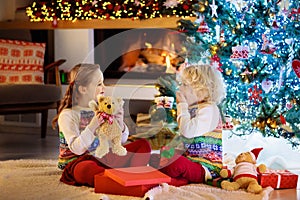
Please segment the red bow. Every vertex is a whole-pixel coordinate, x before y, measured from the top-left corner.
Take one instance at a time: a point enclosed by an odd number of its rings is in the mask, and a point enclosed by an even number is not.
[[[108,114],[104,112],[100,112],[100,116],[105,120],[106,119],[110,125],[111,124],[113,123],[113,117],[114,119],[113,115]]]

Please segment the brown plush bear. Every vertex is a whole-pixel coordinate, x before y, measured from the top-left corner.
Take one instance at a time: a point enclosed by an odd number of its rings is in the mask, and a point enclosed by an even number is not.
[[[255,193],[259,193],[262,191],[262,187],[258,184],[257,177],[258,173],[262,173],[266,171],[266,167],[264,164],[260,164],[257,168],[256,164],[256,160],[259,153],[262,149],[263,148],[258,148],[254,149],[250,152],[245,152],[238,155],[235,160],[236,165],[232,170],[226,169],[222,169],[220,172],[221,177],[226,178],[233,178],[233,182],[225,181],[222,182],[221,185],[222,188],[228,190],[237,190],[240,188],[246,189],[248,192]]]
[[[93,100],[89,102],[89,107],[91,107],[95,112],[100,114],[105,121],[96,131],[96,134],[99,139],[100,143],[98,147],[96,148],[95,153],[95,157],[101,158],[109,152],[110,144],[112,149],[112,152],[118,155],[123,156],[127,154],[127,150],[123,147],[121,143],[122,137],[122,130],[118,123],[113,116],[123,107],[124,101],[120,98],[105,96],[98,95],[98,104]]]

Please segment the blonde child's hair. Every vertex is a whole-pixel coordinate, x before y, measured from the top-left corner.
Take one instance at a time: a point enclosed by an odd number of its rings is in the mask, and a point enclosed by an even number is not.
[[[221,103],[221,101],[225,98],[226,94],[225,89],[225,85],[223,80],[222,75],[218,70],[213,67],[209,65],[191,65],[187,67],[182,71],[181,78],[182,84],[191,86],[193,90],[199,99],[199,102],[213,102],[217,104]]]
[[[91,78],[95,71],[100,69],[100,66],[97,64],[92,64],[82,63],[74,66],[71,70],[69,74],[70,74],[70,82],[68,86],[65,94],[63,98],[60,103],[60,105],[57,112],[57,115],[53,118],[52,123],[52,127],[55,128],[58,120],[59,114],[61,113],[63,109],[70,108],[73,106],[77,105],[78,103],[77,101],[80,94],[79,95],[78,88],[80,86],[87,86],[91,83],[92,79],[93,78]],[[103,82],[104,78],[102,72],[101,75],[101,79]]]

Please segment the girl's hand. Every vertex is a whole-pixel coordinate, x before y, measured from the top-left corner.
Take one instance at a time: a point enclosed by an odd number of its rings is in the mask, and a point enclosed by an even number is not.
[[[99,126],[103,124],[105,122],[105,118],[104,120],[103,118],[100,114],[99,112],[97,113],[95,113],[95,115],[98,119]]]
[[[104,119],[100,116],[100,113],[95,113],[95,115],[90,122],[88,126],[88,127],[92,132],[96,132],[95,131],[100,125],[104,123]]]
[[[176,103],[183,103],[187,102],[186,100],[186,96],[185,92],[186,88],[185,86],[181,86],[177,92],[176,93]]]
[[[124,125],[124,109],[122,108],[119,109],[121,110],[117,111],[119,112],[115,114],[115,118],[118,123],[123,131]]]
[[[188,86],[181,86],[177,92],[176,95],[176,103],[188,103],[186,104],[191,105],[197,102],[199,98],[195,95],[193,90],[192,87],[191,87],[187,85]]]

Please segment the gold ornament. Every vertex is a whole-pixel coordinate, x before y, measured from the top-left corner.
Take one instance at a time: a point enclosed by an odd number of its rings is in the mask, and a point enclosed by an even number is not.
[[[280,55],[274,52],[273,54],[272,54],[274,58],[279,58],[280,56]]]
[[[242,81],[246,83],[250,83],[251,79],[252,81],[253,76],[253,72],[251,71],[247,68],[246,67],[245,71],[240,74]]]
[[[234,118],[233,117],[232,122],[234,125],[238,125],[242,123],[237,119]]]
[[[216,45],[212,45],[211,47],[212,51],[217,51],[218,50],[218,46]]]
[[[171,109],[170,113],[171,111],[171,116],[175,118],[176,118],[176,115],[177,113],[175,109]]]
[[[213,55],[217,54],[217,52],[219,48],[217,45],[213,45],[211,46],[210,47],[212,56]]]
[[[267,124],[266,119],[262,117],[258,117],[255,122],[252,123],[252,126],[255,127],[256,127],[263,131],[265,128]]]
[[[252,126],[261,129],[259,130],[264,130],[266,126],[266,124],[264,120],[265,119],[259,118],[254,122],[253,121]]]
[[[277,127],[277,123],[275,119],[271,118],[268,118],[267,120],[267,124],[270,128],[275,129]]]
[[[232,69],[230,69],[226,68],[226,73],[225,71],[226,75],[231,75],[232,71]]]
[[[226,47],[228,44],[225,42],[223,42],[222,45],[224,47]]]
[[[199,12],[204,12],[206,8],[203,4],[200,4],[199,7]]]

